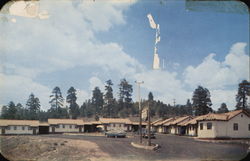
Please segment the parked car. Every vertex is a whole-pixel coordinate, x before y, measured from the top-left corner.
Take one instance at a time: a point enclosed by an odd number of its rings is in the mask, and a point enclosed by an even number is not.
[[[113,137],[118,138],[116,137],[121,137],[125,138],[126,137],[126,133],[123,131],[118,131],[110,130],[112,131],[105,132],[106,137]]]
[[[144,138],[148,138],[148,129],[144,129],[146,128],[142,129],[142,137]],[[150,132],[150,138],[155,139],[156,137],[155,136],[155,132],[151,131]]]

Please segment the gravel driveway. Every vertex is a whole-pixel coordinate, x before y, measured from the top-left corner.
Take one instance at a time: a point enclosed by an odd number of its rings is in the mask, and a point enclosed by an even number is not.
[[[247,155],[248,145],[238,144],[212,143],[204,142],[197,141],[190,137],[160,134],[156,135],[156,139],[152,139],[152,142],[158,144],[162,147],[156,151],[145,150],[136,148],[131,146],[131,142],[138,141],[138,137],[126,138],[107,138],[103,136],[88,136],[66,135],[47,135],[43,137],[59,137],[71,139],[84,140],[95,142],[99,146],[102,151],[119,160],[239,160],[243,158]],[[146,141],[146,139],[143,140]]]

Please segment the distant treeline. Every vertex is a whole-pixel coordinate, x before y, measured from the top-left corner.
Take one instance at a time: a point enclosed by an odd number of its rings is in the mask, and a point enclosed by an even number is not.
[[[103,92],[97,87],[94,88],[92,92],[92,98],[86,101],[80,106],[76,103],[77,97],[75,88],[71,87],[68,89],[66,98],[67,106],[63,106],[64,99],[62,96],[60,88],[55,86],[50,96],[50,102],[51,107],[46,111],[40,109],[41,105],[38,97],[31,93],[28,99],[25,107],[19,103],[15,104],[12,100],[9,104],[2,107],[1,116],[2,119],[18,119],[39,120],[44,121],[50,118],[72,118],[74,119],[82,117],[93,117],[97,119],[100,117],[121,117],[138,116],[139,112],[138,107],[138,102],[133,102],[132,97],[133,87],[126,79],[122,79],[118,85],[119,89],[118,98],[115,98],[113,94],[113,84],[111,80],[106,81],[105,86],[105,91]],[[149,92],[147,100],[142,100],[141,105],[143,107],[150,106],[150,113],[152,117],[166,118],[175,116],[192,115],[203,115],[212,112],[223,113],[228,112],[226,103],[222,103],[220,108],[216,112],[211,108],[212,104],[210,97],[210,93],[208,89],[201,86],[198,86],[193,93],[192,102],[188,98],[185,105],[174,105],[166,104],[159,100],[155,100],[152,92]],[[239,84],[238,93],[236,96],[236,109],[247,108],[247,96],[250,96],[250,86],[248,81],[244,80]]]

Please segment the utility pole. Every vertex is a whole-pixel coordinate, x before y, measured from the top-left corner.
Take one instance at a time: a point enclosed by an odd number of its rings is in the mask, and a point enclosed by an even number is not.
[[[173,103],[175,108],[175,104],[176,102],[175,101],[177,100],[173,99]]]
[[[150,130],[151,132],[151,128],[150,115],[150,102],[148,102],[148,146],[151,146],[151,133]]]
[[[137,83],[138,91],[137,89],[138,95],[137,94],[138,98],[139,110],[139,131],[140,139],[140,143],[142,143],[142,117],[141,119],[142,115],[141,101],[140,94],[140,85],[144,83],[143,81],[135,81],[136,85]]]

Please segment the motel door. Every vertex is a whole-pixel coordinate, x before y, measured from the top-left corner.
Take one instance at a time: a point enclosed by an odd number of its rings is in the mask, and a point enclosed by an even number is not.
[[[79,127],[79,131],[81,134],[82,130],[82,127],[80,125]]]
[[[55,133],[55,127],[52,127],[52,133]]]
[[[3,127],[1,130],[1,134],[5,134],[5,129]]]
[[[195,128],[195,135],[198,135],[198,126],[194,126],[193,128]]]
[[[36,133],[36,129],[34,127],[33,129],[33,135],[37,134]]]

